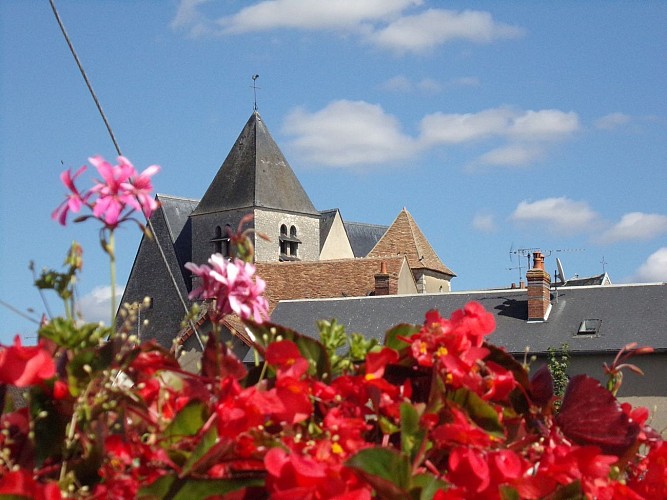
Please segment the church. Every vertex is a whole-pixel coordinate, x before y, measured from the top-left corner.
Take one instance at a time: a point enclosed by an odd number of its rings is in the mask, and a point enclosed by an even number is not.
[[[235,231],[243,218],[251,213],[252,219],[247,226],[255,249],[254,260],[258,275],[267,282],[266,295],[271,311],[282,300],[314,299],[449,292],[455,273],[442,262],[405,207],[390,226],[345,221],[338,209],[320,211],[316,209],[258,113],[254,110],[201,200],[158,194],[160,206],[151,217],[154,238],[142,238],[121,303],[143,302],[147,305],[138,312],[135,333],[143,340],[153,338],[169,349],[175,341],[187,350],[202,348],[198,336],[192,334],[196,330],[206,331],[206,306],[188,326],[183,327],[183,320],[192,305],[187,296],[193,287],[192,276],[184,267],[187,262],[205,263],[212,253],[230,254],[229,231]],[[230,340],[241,349],[245,336],[240,323],[232,318],[225,325]]]

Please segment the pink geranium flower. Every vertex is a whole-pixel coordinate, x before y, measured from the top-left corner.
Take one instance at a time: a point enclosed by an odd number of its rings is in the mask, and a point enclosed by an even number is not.
[[[215,309],[218,314],[225,315],[233,312],[243,319],[254,319],[258,324],[268,318],[268,303],[263,294],[266,285],[262,279],[256,276],[253,278],[255,271],[255,266],[239,259],[228,260],[220,254],[212,254],[208,261],[209,265],[198,266],[193,263],[188,263],[184,266],[200,279],[200,285],[190,293],[189,298],[215,299]]]
[[[61,225],[65,225],[67,216],[70,211],[75,213],[79,212],[82,206],[90,196],[92,192],[84,192],[82,195],[74,184],[75,179],[86,170],[86,166],[83,166],[72,176],[69,169],[61,173],[60,178],[62,182],[70,192],[60,206],[55,209],[52,213],[52,217],[55,221],[57,219]]]
[[[61,174],[61,179],[66,188],[70,191],[66,200],[53,212],[52,217],[65,226],[68,212],[79,212],[84,206],[90,209],[93,217],[101,221],[107,229],[114,229],[122,222],[131,218],[133,211],[141,211],[146,218],[150,218],[154,210],[158,207],[158,203],[151,195],[152,188],[151,177],[159,171],[160,166],[152,165],[139,174],[129,160],[122,156],[118,156],[118,165],[112,165],[99,155],[89,158],[90,163],[96,168],[101,177],[89,191],[80,193],[73,181],[86,169],[85,165],[71,177],[69,169]],[[91,216],[85,216],[82,220]]]

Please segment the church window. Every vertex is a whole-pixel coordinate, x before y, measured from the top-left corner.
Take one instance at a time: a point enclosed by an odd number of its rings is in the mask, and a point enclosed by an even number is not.
[[[226,257],[230,257],[230,240],[229,236],[231,233],[231,228],[229,224],[225,225],[224,234],[221,226],[216,226],[215,233],[215,237],[211,240],[214,245],[214,252],[219,253]]]
[[[298,247],[301,242],[297,236],[297,231],[296,227],[292,225],[288,234],[287,227],[284,223],[280,228],[279,246],[280,250],[279,260],[284,261],[288,261],[299,260],[298,253]]]
[[[286,255],[287,255],[288,242],[287,241],[287,229],[286,225],[282,224],[280,228],[280,239],[279,237],[280,252],[281,256]]]
[[[297,237],[297,231],[295,226],[291,226],[290,231],[290,254],[293,258],[298,256],[298,244],[300,243]]]

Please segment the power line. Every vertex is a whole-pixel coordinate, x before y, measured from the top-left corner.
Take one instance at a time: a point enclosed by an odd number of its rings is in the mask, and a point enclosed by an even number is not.
[[[49,0],[52,10],[64,37],[90,93],[105,124],[118,155],[122,156],[120,148],[116,140],[110,125],[88,78],[62,22],[53,0]],[[169,265],[167,259],[151,221],[147,218],[147,224],[157,245],[160,254],[186,315],[190,312],[184,299]],[[204,348],[202,341],[191,319],[189,322],[202,349]]]

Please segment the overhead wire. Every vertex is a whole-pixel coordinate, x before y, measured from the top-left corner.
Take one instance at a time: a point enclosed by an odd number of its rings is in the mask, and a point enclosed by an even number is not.
[[[49,0],[54,15],[69,48],[73,56],[81,74],[103,120],[118,155],[122,156],[120,148],[105,114],[89,80],[81,62],[69,37],[53,0]],[[186,316],[189,316],[190,312],[173,273],[169,265],[164,251],[160,243],[151,220],[147,217],[147,224],[159,251],[160,255],[181,303],[184,309]],[[189,319],[188,322],[196,337],[201,348],[204,348],[201,338],[192,319]]]

